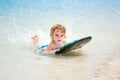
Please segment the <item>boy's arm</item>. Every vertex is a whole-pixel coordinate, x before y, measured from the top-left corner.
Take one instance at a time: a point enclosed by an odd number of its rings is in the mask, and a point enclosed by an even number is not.
[[[55,54],[55,52],[56,51],[52,50],[52,46],[53,46],[51,42],[46,49],[46,51],[47,51],[51,54]]]

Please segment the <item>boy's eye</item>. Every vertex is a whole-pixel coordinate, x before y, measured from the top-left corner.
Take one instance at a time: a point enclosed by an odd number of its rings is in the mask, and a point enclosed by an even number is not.
[[[63,35],[60,36],[63,37]]]
[[[58,34],[55,35],[58,36]]]

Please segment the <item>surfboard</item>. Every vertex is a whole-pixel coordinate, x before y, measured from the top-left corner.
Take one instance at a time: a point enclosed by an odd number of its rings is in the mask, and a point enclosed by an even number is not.
[[[90,36],[82,38],[81,38],[68,43],[64,45],[59,49],[54,53],[56,54],[61,54],[74,50],[81,48],[89,42],[91,41],[92,37]],[[48,47],[48,45],[45,45],[37,47],[38,50],[42,49],[46,49],[44,48]]]
[[[81,48],[89,42],[91,41],[92,37],[90,36],[82,38],[81,39],[75,40],[66,44],[63,46],[57,51],[56,50],[56,54],[60,54],[68,52],[72,50],[75,50]]]

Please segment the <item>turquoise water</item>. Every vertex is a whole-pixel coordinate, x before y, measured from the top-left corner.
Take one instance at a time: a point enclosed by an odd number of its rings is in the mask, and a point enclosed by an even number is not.
[[[109,60],[109,56],[115,54],[119,54],[120,48],[120,42],[119,44],[120,38],[119,39],[120,33],[120,4],[119,6],[120,1],[118,0],[63,0],[25,0],[0,0],[0,35],[1,33],[0,40],[0,70],[4,74],[0,74],[0,79],[5,80],[17,79],[19,80],[23,79],[28,80],[36,80],[40,79],[45,80],[54,80],[58,79],[63,80],[79,80],[83,78],[85,79],[83,80],[90,80],[85,77],[86,76],[91,76],[87,78],[92,78],[91,74],[92,76],[91,70],[97,69],[96,68],[103,62],[107,60],[105,59]],[[40,43],[43,44],[49,43],[50,39],[49,35],[49,31],[52,26],[58,23],[65,25],[67,29],[67,40],[68,42],[82,37],[89,36],[89,35],[93,37],[92,41],[80,50],[66,54],[66,55],[54,57],[42,56],[36,55],[31,47],[31,37],[36,34],[40,35]],[[94,68],[94,65],[98,65],[96,66]],[[90,70],[88,67],[92,68]],[[66,74],[61,74],[64,72]],[[56,76],[53,75],[56,74]],[[50,67],[45,67],[48,66]],[[18,75],[15,74],[17,73]],[[72,75],[74,76],[69,76]]]
[[[35,0],[37,1],[31,0],[27,1],[21,0],[20,1],[14,0],[1,0],[0,3],[0,31],[2,35],[1,37],[2,43],[4,45],[3,43],[6,43],[6,41],[10,41],[10,39],[13,43],[16,41],[20,39],[27,39],[35,34],[42,34],[42,38],[46,36],[49,40],[49,31],[53,24],[60,23],[66,26],[68,31],[68,36],[71,36],[75,31],[76,33],[74,34],[80,34],[80,36],[84,33],[87,35],[93,35],[93,33],[89,30],[97,30],[107,28],[105,29],[113,27],[117,29],[118,31],[120,24],[120,11],[119,0],[109,1],[100,1],[94,0],[90,1],[86,0],[82,1],[83,0],[73,0],[75,1],[69,0],[64,1],[62,0],[56,0],[58,1],[51,0],[47,1],[49,0],[43,1],[45,0]],[[44,43],[48,42],[50,41],[46,41]],[[20,41],[17,43],[21,43]]]

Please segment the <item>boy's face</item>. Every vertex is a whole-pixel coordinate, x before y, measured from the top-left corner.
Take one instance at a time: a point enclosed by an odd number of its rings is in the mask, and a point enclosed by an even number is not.
[[[63,32],[61,31],[63,30],[55,29],[53,36],[53,41],[54,39],[55,43],[60,44],[63,42],[65,37]]]

